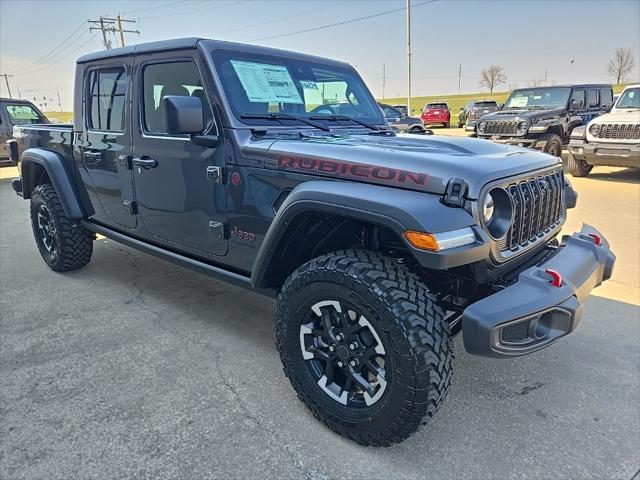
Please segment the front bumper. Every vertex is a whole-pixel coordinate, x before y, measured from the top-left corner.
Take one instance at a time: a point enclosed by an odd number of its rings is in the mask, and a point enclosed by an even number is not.
[[[640,167],[640,143],[634,144],[595,142],[587,142],[584,140],[571,139],[568,148],[569,152],[578,160],[582,160],[591,165],[601,165],[625,167]]]
[[[475,131],[475,127],[477,123],[477,120],[467,120],[465,127],[465,131],[469,132],[473,132]]]
[[[524,355],[545,347],[573,331],[581,320],[584,308],[583,303],[593,288],[610,278],[615,261],[615,256],[610,249],[609,244],[599,232],[590,226],[584,225],[579,233],[564,237],[555,254],[538,265],[534,265],[520,273],[516,282],[494,294],[467,307],[463,312],[462,329],[465,348],[469,353],[482,356],[502,358]],[[557,273],[561,279],[560,283],[555,277]]]

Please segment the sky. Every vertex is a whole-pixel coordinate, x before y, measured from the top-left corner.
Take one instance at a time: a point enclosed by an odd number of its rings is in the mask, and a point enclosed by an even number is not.
[[[90,32],[87,20],[120,14],[138,22],[125,27],[140,30],[140,35],[126,33],[127,44],[190,36],[197,36],[276,47],[347,61],[356,67],[377,98],[383,95],[383,68],[386,73],[384,97],[406,97],[406,0],[136,0],[132,1],[52,0],[0,0],[0,74],[8,74],[12,95],[34,100],[41,106],[46,97],[47,110],[58,110],[58,91],[63,111],[71,111],[74,63],[79,55],[103,49],[100,32]],[[458,94],[458,70],[462,66],[461,93],[480,92],[479,78],[481,70],[491,64],[501,64],[509,80],[497,90],[528,86],[532,79],[544,77],[546,69],[549,83],[608,82],[607,62],[617,47],[632,49],[636,65],[628,81],[640,82],[640,0],[541,0],[535,1],[411,0],[412,64],[412,96]],[[0,96],[8,96],[4,77],[0,77]],[[341,22],[347,23],[325,28],[316,28]],[[115,47],[118,39],[110,36]]]

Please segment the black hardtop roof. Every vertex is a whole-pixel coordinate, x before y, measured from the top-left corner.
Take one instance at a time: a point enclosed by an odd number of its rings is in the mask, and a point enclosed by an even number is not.
[[[77,59],[77,63],[83,63],[112,58],[137,54],[196,48],[200,45],[207,50],[221,49],[249,53],[257,53],[276,56],[283,56],[300,60],[305,60],[331,64],[345,67],[347,63],[321,57],[278,49],[247,44],[217,40],[195,37],[190,37],[144,43],[118,48],[91,53],[83,56]]]
[[[22,103],[29,104],[33,105],[34,104],[30,101],[26,99],[19,99],[3,97],[0,97],[0,103]]]
[[[525,87],[519,88],[512,90],[515,91],[537,89],[541,89],[564,88],[598,88],[607,87],[612,88],[612,84],[564,84],[560,85],[545,86],[535,87]]]

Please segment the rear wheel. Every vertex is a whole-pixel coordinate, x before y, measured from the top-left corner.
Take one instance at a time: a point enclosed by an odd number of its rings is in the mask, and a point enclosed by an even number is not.
[[[434,414],[446,396],[452,376],[452,345],[442,309],[418,277],[397,261],[368,251],[346,250],[322,256],[310,261],[295,271],[285,283],[279,296],[276,314],[276,339],[285,373],[300,398],[318,419],[335,431],[365,445],[387,446],[405,439]]]
[[[93,244],[93,234],[87,230],[78,223],[67,218],[57,193],[51,184],[43,184],[35,187],[31,195],[30,212],[32,227],[37,246],[42,257],[51,269],[61,272],[76,269],[86,265],[91,260]]]
[[[576,159],[570,152],[567,157],[566,168],[566,172],[576,177],[583,177],[588,175],[593,168],[593,165],[588,164],[583,160]]]
[[[443,127],[448,129],[450,127],[450,123],[448,122],[447,122],[443,124]]]

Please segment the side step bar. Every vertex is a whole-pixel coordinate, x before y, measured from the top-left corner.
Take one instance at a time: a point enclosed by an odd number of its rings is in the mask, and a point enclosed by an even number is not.
[[[82,226],[88,230],[111,239],[117,242],[146,253],[213,278],[269,297],[276,297],[276,292],[272,290],[258,290],[251,287],[250,277],[228,271],[224,269],[174,252],[142,241],[123,234],[119,232],[91,222],[86,221],[82,221]]]

